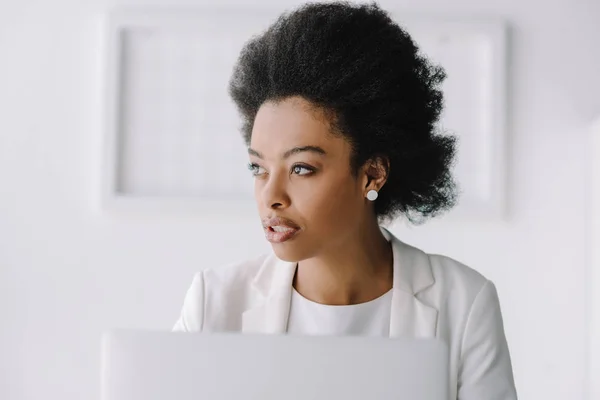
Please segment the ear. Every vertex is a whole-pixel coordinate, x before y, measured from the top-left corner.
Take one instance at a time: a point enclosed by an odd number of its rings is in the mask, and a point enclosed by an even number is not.
[[[379,192],[387,180],[389,174],[390,166],[388,157],[378,156],[367,161],[364,165],[362,169],[365,196],[368,191],[373,190]]]

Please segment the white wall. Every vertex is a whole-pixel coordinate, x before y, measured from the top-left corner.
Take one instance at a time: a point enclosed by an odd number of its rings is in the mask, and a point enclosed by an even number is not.
[[[590,215],[588,229],[588,240],[587,244],[590,258],[588,274],[588,294],[587,303],[590,314],[588,337],[589,343],[588,361],[588,372],[589,394],[591,399],[600,398],[600,379],[596,378],[600,375],[600,116],[594,123],[590,131],[589,172],[591,183],[588,188],[588,211]]]
[[[103,84],[101,14],[111,6],[176,4],[170,1],[24,1],[0,2],[0,271],[0,399],[86,399],[98,397],[99,340],[102,329],[116,327],[170,329],[194,270],[239,259],[267,249],[253,214],[241,215],[234,210],[209,210],[203,215],[111,215],[98,210]],[[394,228],[405,240],[433,251],[448,254],[475,267],[498,283],[520,399],[584,399],[585,319],[585,148],[589,122],[600,109],[600,46],[600,3],[592,1],[455,0],[387,1],[380,2],[384,8],[439,14],[505,17],[511,24],[509,108],[510,149],[509,196],[511,215],[505,222],[452,222],[441,220],[416,229]],[[197,5],[202,1],[178,1],[179,5]]]

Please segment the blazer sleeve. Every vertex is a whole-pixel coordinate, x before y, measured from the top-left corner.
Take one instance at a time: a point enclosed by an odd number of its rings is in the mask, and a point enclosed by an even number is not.
[[[500,306],[496,288],[492,282],[486,281],[473,302],[466,325],[462,342],[461,359],[458,380],[458,400],[516,400],[517,398],[508,346],[506,340]]]
[[[172,330],[174,332],[201,332],[203,327],[205,297],[204,278],[204,273],[199,271],[194,277],[191,285],[188,289],[185,296],[180,316]]]

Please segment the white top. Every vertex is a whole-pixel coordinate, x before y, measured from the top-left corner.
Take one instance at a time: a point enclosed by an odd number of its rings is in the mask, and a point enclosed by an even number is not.
[[[291,301],[287,332],[291,334],[306,335],[357,336],[372,336],[389,337],[392,300],[392,290],[373,300],[363,303],[352,305],[326,305],[317,303],[307,299],[293,288]]]

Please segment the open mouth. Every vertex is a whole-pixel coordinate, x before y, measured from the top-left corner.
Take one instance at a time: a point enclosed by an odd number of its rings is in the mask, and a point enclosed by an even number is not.
[[[283,243],[295,237],[301,229],[300,226],[291,220],[283,217],[274,216],[272,217],[266,218],[262,221],[266,239],[272,243]]]
[[[284,226],[269,226],[267,229],[272,232],[284,233],[289,232],[293,232],[297,230],[298,229],[290,227]]]

